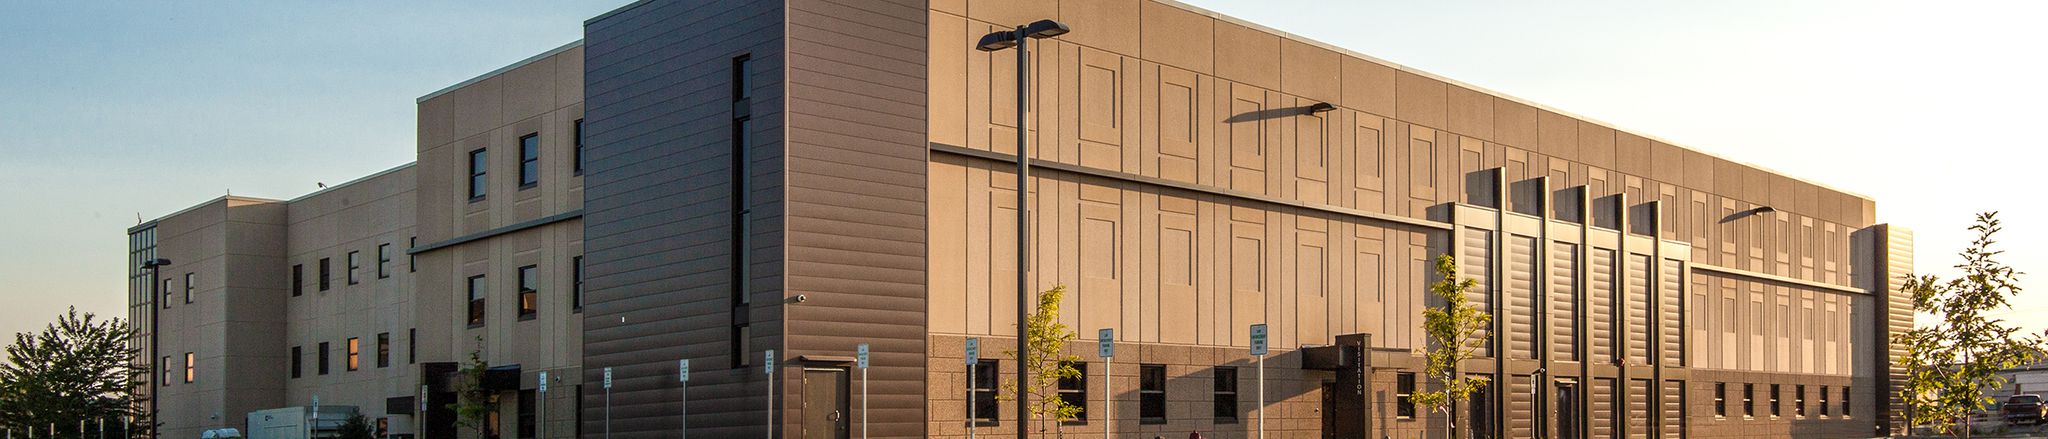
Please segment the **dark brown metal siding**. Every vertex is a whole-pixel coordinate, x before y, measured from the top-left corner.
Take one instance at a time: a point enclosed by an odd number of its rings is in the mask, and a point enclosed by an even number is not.
[[[1628,437],[1632,438],[1641,439],[1649,437],[1650,401],[1649,397],[1650,381],[1643,379],[1630,379],[1627,398],[1627,409]]]
[[[1509,438],[1518,439],[1535,438],[1535,390],[1533,377],[1529,375],[1512,375],[1508,385],[1508,413],[1507,422]]]
[[[1533,359],[1538,357],[1536,298],[1536,275],[1537,241],[1533,237],[1508,235],[1505,278],[1506,306],[1506,333],[1504,337],[1508,342],[1508,357],[1518,359]]]
[[[921,437],[925,435],[927,177],[926,38],[928,14],[923,1],[791,0],[788,4],[788,184],[787,276],[789,295],[804,294],[810,300],[790,307],[785,344],[792,358],[807,355],[852,357],[859,342],[872,344],[869,433],[877,437]],[[795,435],[798,406],[788,405],[785,429]]]
[[[1586,290],[1590,295],[1590,338],[1591,348],[1589,362],[1604,362],[1616,358],[1614,354],[1614,304],[1615,292],[1613,288],[1614,250],[1594,247],[1591,256],[1589,282]]]
[[[1685,381],[1673,380],[1666,380],[1660,396],[1662,401],[1660,433],[1662,438],[1669,439],[1678,439],[1686,437],[1686,393]]]
[[[583,431],[594,436],[604,431],[603,369],[614,368],[610,429],[614,438],[661,438],[677,436],[683,397],[675,372],[677,359],[692,358],[693,379],[688,390],[690,431],[706,437],[762,437],[767,383],[757,366],[728,371],[731,310],[731,105],[732,58],[743,53],[751,56],[751,172],[753,295],[751,358],[780,340],[779,276],[781,121],[781,5],[774,3],[691,0],[642,2],[586,24],[585,63],[587,172],[585,201],[586,283]]]
[[[1551,280],[1548,293],[1550,308],[1552,359],[1563,361],[1579,361],[1579,345],[1578,274],[1578,245],[1554,241],[1551,245]]]
[[[1616,430],[1616,409],[1617,389],[1614,378],[1594,378],[1591,392],[1591,424],[1589,428],[1594,438],[1613,438]]]
[[[1685,296],[1681,262],[1675,259],[1664,259],[1659,266],[1657,274],[1659,281],[1658,320],[1661,357],[1658,364],[1671,367],[1686,366],[1684,359],[1685,335],[1683,328],[1682,301]]]
[[[1492,296],[1494,282],[1493,275],[1493,231],[1474,228],[1467,228],[1460,242],[1463,259],[1456,261],[1459,279],[1473,279],[1477,281],[1477,285],[1466,293],[1469,305],[1482,312],[1493,313]],[[1482,350],[1484,356],[1493,356],[1498,335],[1489,335]]]
[[[1625,302],[1626,358],[1632,364],[1640,365],[1649,364],[1649,291],[1651,258],[1647,255],[1631,253],[1626,262],[1627,281]]]

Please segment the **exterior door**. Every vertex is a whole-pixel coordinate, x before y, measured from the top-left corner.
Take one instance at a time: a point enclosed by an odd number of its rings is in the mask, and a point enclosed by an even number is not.
[[[806,439],[848,439],[850,434],[850,418],[848,388],[848,372],[842,368],[805,368],[803,376],[802,436]]]
[[[1321,403],[1322,407],[1321,414],[1321,424],[1322,438],[1331,439],[1339,438],[1337,419],[1339,409],[1337,400],[1339,389],[1338,384],[1334,381],[1323,381],[1321,385]]]
[[[1555,407],[1557,415],[1554,419],[1557,430],[1557,439],[1578,439],[1584,436],[1580,431],[1582,417],[1578,409],[1578,384],[1573,381],[1558,381],[1555,385]]]

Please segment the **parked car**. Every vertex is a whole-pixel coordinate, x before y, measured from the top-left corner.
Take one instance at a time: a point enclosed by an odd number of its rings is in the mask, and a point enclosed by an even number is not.
[[[2043,404],[2043,399],[2041,395],[2027,394],[2018,394],[2009,397],[2001,407],[2005,422],[2009,425],[2026,424],[2038,424],[2048,417],[2048,404]]]

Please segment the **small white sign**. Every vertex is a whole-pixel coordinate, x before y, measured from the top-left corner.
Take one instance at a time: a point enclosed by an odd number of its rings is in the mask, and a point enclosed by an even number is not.
[[[775,364],[775,351],[771,349],[765,352],[764,371],[765,374],[771,376],[774,374]]]
[[[979,358],[979,338],[968,338],[965,342],[965,364],[972,365],[978,362]]]
[[[613,370],[610,366],[603,369],[603,388],[607,389],[611,389],[613,384]]]
[[[682,359],[678,361],[679,378],[679,382],[686,383],[689,381],[690,371],[690,360],[686,359]]]
[[[419,403],[419,416],[424,416],[428,405],[427,397],[429,393],[429,386],[424,384],[421,387]]]
[[[1114,357],[1114,328],[1103,328],[1098,331],[1098,343],[1099,357],[1106,359]]]
[[[538,371],[537,390],[540,393],[546,393],[548,389],[548,371]]]
[[[857,367],[862,370],[869,368],[869,344],[865,343],[857,345],[856,359],[857,357]]]
[[[1268,354],[1268,333],[1266,324],[1255,324],[1250,326],[1250,353],[1254,356],[1263,356]]]

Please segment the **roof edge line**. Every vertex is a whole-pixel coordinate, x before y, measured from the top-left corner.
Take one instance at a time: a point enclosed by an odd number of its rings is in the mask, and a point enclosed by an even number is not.
[[[420,104],[458,89],[475,84],[517,68],[525,66],[537,61],[566,51],[582,45],[584,40],[580,38],[576,40],[542,53],[494,70],[443,88],[420,97],[416,100],[416,104]]]

